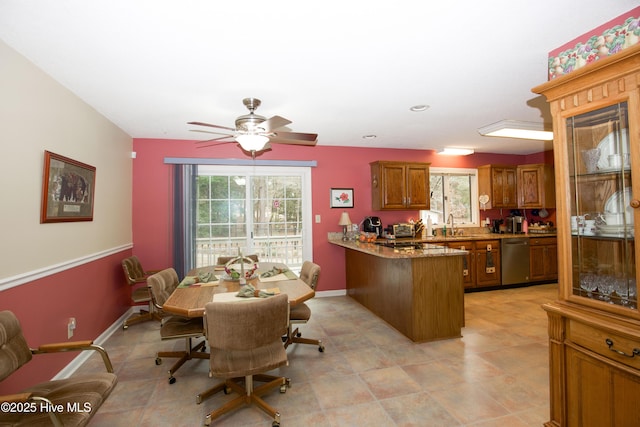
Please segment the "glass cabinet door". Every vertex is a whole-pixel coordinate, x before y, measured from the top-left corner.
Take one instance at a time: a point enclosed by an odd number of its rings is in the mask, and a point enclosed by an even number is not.
[[[569,161],[570,191],[570,225],[571,229],[572,294],[610,304],[637,309],[637,298],[634,233],[634,210],[630,205],[632,198],[630,153],[628,123],[628,108],[625,102],[568,118],[566,124]]]

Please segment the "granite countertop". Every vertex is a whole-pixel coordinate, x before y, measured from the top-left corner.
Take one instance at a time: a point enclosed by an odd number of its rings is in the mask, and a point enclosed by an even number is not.
[[[438,257],[443,256],[456,256],[465,255],[468,251],[448,248],[441,245],[431,244],[424,244],[422,249],[406,248],[392,248],[373,243],[366,243],[355,241],[329,240],[329,243],[346,248],[381,257],[386,258],[402,259],[411,258]]]

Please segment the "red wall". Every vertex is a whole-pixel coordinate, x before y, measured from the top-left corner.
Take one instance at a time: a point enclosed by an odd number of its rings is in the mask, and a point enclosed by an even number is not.
[[[492,163],[507,164],[552,162],[552,155],[542,153],[530,156],[483,154],[459,157],[437,155],[434,151],[320,146],[314,147],[287,146],[274,144],[273,150],[262,154],[256,158],[267,160],[317,160],[317,167],[312,168],[312,215],[321,215],[321,223],[313,225],[313,247],[314,261],[323,267],[318,286],[319,291],[345,289],[344,249],[327,243],[327,232],[341,232],[341,227],[337,225],[342,209],[331,209],[329,205],[329,194],[332,187],[354,189],[354,209],[348,209],[352,222],[360,222],[366,216],[375,215],[380,217],[384,225],[418,218],[418,211],[371,211],[370,161],[385,160],[428,162],[437,167],[473,167]],[[211,158],[226,158],[249,159],[234,143],[198,149],[197,144],[191,141],[147,139],[134,139],[133,149],[137,154],[134,164],[133,177],[133,224],[134,254],[140,258],[145,268],[159,268],[172,265],[171,234],[171,166],[163,163],[165,157]]]
[[[117,319],[130,308],[130,287],[125,284],[120,260],[130,255],[131,251],[128,250],[22,285],[1,291],[0,310],[11,310],[19,319],[27,342],[32,349],[47,343],[94,339],[104,332]],[[0,383],[0,394],[9,394],[17,392],[36,383],[49,380],[73,360],[80,353],[74,352],[66,353],[35,355],[32,361]],[[67,322],[70,317],[76,317],[77,327],[72,338],[67,340]]]

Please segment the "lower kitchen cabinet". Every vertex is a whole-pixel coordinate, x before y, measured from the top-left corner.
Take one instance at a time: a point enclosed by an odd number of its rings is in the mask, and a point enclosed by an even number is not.
[[[448,242],[447,246],[451,248],[466,250],[469,252],[463,260],[463,283],[465,289],[471,289],[480,287],[501,286],[501,273],[500,244],[500,240],[480,240],[478,241],[462,241]]]
[[[465,289],[467,289],[475,287],[476,281],[475,267],[474,263],[475,257],[475,242],[471,241],[460,241],[456,242],[450,242],[447,246],[451,248],[469,251],[463,258],[463,285]]]
[[[530,237],[530,281],[553,281],[558,279],[557,237]]]
[[[497,286],[501,285],[501,265],[500,244],[500,240],[490,240],[486,241],[476,241],[476,287]]]

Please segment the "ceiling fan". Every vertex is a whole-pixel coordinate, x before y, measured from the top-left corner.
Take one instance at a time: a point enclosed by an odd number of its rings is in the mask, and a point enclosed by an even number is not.
[[[293,122],[285,118],[278,116],[274,116],[268,119],[262,116],[255,114],[255,110],[260,106],[261,102],[258,98],[244,98],[243,103],[249,111],[249,114],[241,115],[236,119],[234,128],[201,122],[187,122],[191,125],[205,126],[229,131],[224,133],[220,132],[207,132],[224,135],[221,137],[200,142],[210,142],[214,141],[223,142],[231,142],[234,140],[239,143],[242,149],[251,153],[252,157],[255,158],[256,153],[265,150],[270,149],[270,143],[288,144],[295,145],[315,146],[317,142],[317,134],[303,133],[277,130]]]

